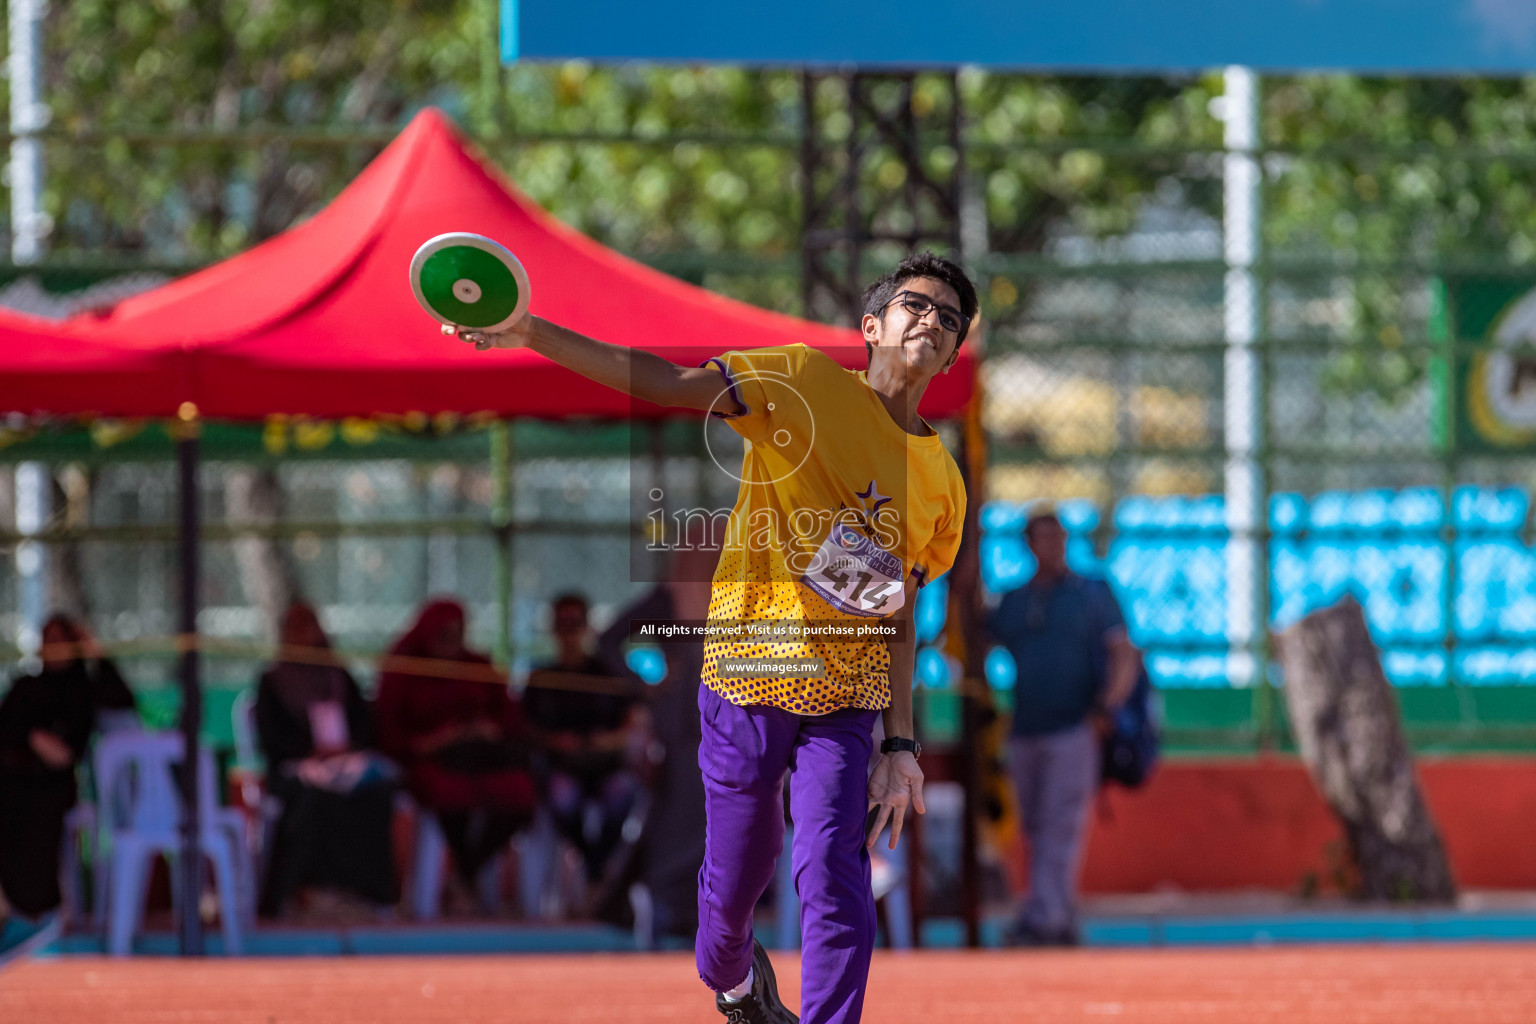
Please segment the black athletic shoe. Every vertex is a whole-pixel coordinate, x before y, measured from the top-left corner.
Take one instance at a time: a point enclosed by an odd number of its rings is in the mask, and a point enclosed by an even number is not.
[[[1060,931],[1048,932],[1042,931],[1020,921],[1016,921],[1005,929],[1002,938],[1002,945],[1006,947],[1019,948],[1056,948],[1075,947],[1081,945],[1080,933],[1074,925]]]
[[[727,1020],[727,1024],[799,1024],[799,1017],[787,1009],[780,1000],[772,967],[765,949],[755,938],[753,944],[753,982],[751,992],[740,1001],[732,1002],[726,1000],[723,994],[717,993],[717,1007]]]

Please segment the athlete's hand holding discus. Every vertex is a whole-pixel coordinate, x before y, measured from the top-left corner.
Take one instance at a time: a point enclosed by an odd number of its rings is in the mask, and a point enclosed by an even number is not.
[[[473,345],[477,351],[485,351],[495,348],[511,349],[528,347],[533,339],[535,332],[541,328],[554,329],[557,325],[529,313],[510,327],[499,332],[471,331],[459,330],[458,337],[462,340]]]

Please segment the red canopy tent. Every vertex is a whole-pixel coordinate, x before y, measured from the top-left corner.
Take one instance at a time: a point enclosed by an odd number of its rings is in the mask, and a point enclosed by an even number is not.
[[[172,415],[190,391],[189,362],[177,352],[166,348],[144,348],[115,344],[83,334],[50,320],[0,309],[0,411],[52,415],[104,413],[127,416]]]
[[[97,313],[73,318],[64,325],[71,335],[144,351],[180,349],[188,390],[176,400],[193,400],[205,418],[252,419],[279,412],[324,417],[420,411],[493,412],[504,415],[625,417],[662,414],[525,351],[475,352],[462,342],[444,337],[413,299],[406,280],[410,257],[425,239],[448,230],[473,230],[497,239],[518,255],[531,276],[533,312],[603,340],[699,359],[725,349],[804,343],[828,350],[845,365],[864,365],[864,348],[857,332],[807,322],[715,295],[629,260],[559,223],[487,165],[438,111],[426,109],[330,205],[306,223],[229,260]],[[974,387],[974,362],[967,356],[929,388],[922,410],[932,418],[956,415]],[[115,404],[104,397],[93,409],[109,411]]]

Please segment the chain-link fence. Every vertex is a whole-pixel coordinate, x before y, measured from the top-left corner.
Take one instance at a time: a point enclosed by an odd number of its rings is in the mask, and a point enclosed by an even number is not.
[[[1264,79],[1247,139],[1233,149],[1231,76],[1185,87],[1183,130],[1140,152],[1129,142],[1073,151],[1079,163],[1145,181],[1130,221],[1110,234],[1063,220],[1037,254],[1000,256],[990,277],[989,427],[994,444],[992,496],[1005,502],[1064,498],[1078,565],[1113,578],[1167,702],[1172,726],[1187,740],[1286,742],[1283,709],[1264,687],[1235,692],[1234,650],[1263,651],[1264,626],[1279,628],[1350,593],[1361,600],[1416,737],[1424,746],[1527,746],[1533,737],[1527,626],[1530,457],[1520,300],[1536,282],[1525,251],[1535,227],[1517,179],[1533,155],[1524,126],[1532,115],[1529,81],[1388,81],[1329,76]],[[992,589],[1017,585],[1031,570],[1016,509],[993,508],[987,568]],[[1231,555],[1245,537],[1256,543],[1256,628],[1244,636],[1231,607],[1252,584]],[[1253,187],[1245,197],[1235,161],[1252,161]],[[1250,466],[1257,485],[1246,494],[1233,475]]]
[[[373,677],[377,658],[407,626],[429,595],[456,596],[469,609],[470,644],[520,668],[549,655],[547,602],[559,592],[585,592],[602,622],[643,586],[629,583],[629,443],[625,435],[539,424],[386,424],[397,436],[380,439],[375,421],[337,424],[276,420],[255,428],[209,425],[200,475],[204,520],[199,628],[205,643],[204,679],[210,691],[208,726],[215,735],[229,738],[228,706],[238,691],[252,684],[273,649],[275,623],[289,600],[300,596],[317,606],[334,642],[366,681]],[[139,424],[140,454],[124,458],[101,448],[73,461],[7,467],[0,586],[0,628],[7,641],[35,644],[37,615],[62,609],[90,623],[139,690],[152,719],[169,722],[174,716],[178,595],[176,471],[156,424]],[[17,443],[21,446],[93,444],[68,432]]]
[[[838,281],[869,277],[907,243],[958,248],[979,281],[985,320],[985,417],[991,460],[983,522],[984,583],[995,593],[1028,577],[1021,505],[1045,497],[1062,503],[1077,566],[1110,575],[1161,688],[1175,745],[1236,749],[1286,742],[1281,702],[1240,655],[1264,656],[1266,631],[1351,592],[1361,598],[1420,743],[1512,747],[1536,738],[1528,659],[1536,573],[1527,542],[1536,418],[1524,297],[1536,283],[1536,199],[1522,173],[1536,162],[1536,81],[1267,77],[1247,108],[1223,73],[1181,78],[1026,76],[978,72],[851,78],[772,70],[496,66],[466,53],[438,89],[426,86],[424,53],[398,46],[376,63],[397,81],[342,110],[356,79],[304,83],[280,63],[264,90],[240,82],[180,119],[122,108],[89,117],[62,98],[45,142],[56,285],[133,266],[174,270],[224,256],[281,228],[337,191],[420,102],[444,102],[513,180],[560,217],[605,242],[709,288],[789,312],[837,316]],[[263,634],[246,581],[260,545],[234,538],[229,499],[280,493],[283,513],[262,530],[349,649],[376,650],[426,593],[452,589],[470,600],[479,644],[522,658],[535,650],[540,603],[558,589],[587,589],[603,612],[621,602],[635,467],[625,444],[588,454],[602,429],[570,427],[568,440],[541,452],[516,426],[506,490],[485,452],[293,461],[293,448],[252,461],[209,453],[208,633],[250,643]],[[48,569],[77,559],[103,636],[123,642],[168,634],[173,572],[167,463],[116,464],[105,447],[87,459],[53,459],[52,523],[79,539],[49,545]],[[6,635],[16,635],[17,559],[5,559],[0,591]],[[143,62],[168,29],[140,26],[122,51]],[[497,574],[503,492],[516,538],[507,549],[510,591]],[[84,73],[78,53],[49,72],[53,95]],[[941,694],[955,683],[935,651],[921,677]],[[229,685],[248,678],[253,664],[230,658],[209,669]],[[68,40],[72,14],[49,23],[57,44]],[[1007,687],[1007,665],[993,658],[992,683]],[[147,67],[145,90],[168,73]]]

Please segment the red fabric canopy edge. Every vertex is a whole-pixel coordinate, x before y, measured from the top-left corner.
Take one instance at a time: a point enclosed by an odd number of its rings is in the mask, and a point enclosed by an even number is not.
[[[0,411],[34,415],[171,416],[194,389],[191,377],[191,362],[175,349],[164,347],[145,350],[113,343],[51,320],[0,308]]]

